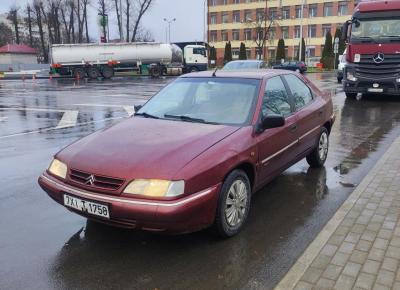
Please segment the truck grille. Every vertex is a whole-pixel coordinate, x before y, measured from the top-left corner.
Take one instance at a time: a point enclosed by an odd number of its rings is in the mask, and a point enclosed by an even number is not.
[[[400,54],[384,54],[384,60],[381,64],[376,64],[373,59],[374,55],[361,55],[360,62],[356,65],[355,69],[357,75],[374,79],[392,78],[400,75]]]
[[[69,176],[71,180],[77,183],[84,185],[88,187],[97,188],[105,190],[116,190],[120,188],[124,182],[124,180],[115,178],[102,176],[98,175],[95,175],[85,172],[79,170],[71,169],[70,172]]]

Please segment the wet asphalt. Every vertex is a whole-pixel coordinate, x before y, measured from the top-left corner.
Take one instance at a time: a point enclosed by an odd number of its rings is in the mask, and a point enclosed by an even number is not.
[[[113,124],[129,116],[133,105],[141,104],[173,79],[117,78],[111,81],[77,82],[70,80],[0,81],[0,289],[249,289],[272,289],[284,275],[393,141],[400,133],[400,97],[370,96],[356,100],[346,99],[333,74],[309,74],[310,78],[322,89],[332,93],[337,120],[332,130],[329,158],[324,169],[310,169],[303,160],[286,171],[253,197],[252,208],[247,225],[239,235],[227,240],[219,240],[209,230],[181,236],[167,236],[115,228],[97,224],[70,212],[50,199],[37,185],[37,178],[48,165],[53,154],[68,144],[99,129]],[[65,112],[78,112],[77,123],[72,124],[63,119]]]

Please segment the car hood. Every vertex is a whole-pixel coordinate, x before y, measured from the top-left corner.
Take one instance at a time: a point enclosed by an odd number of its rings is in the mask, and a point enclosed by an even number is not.
[[[77,141],[58,153],[56,157],[65,162],[69,168],[81,170],[93,174],[126,179],[145,178],[174,179],[177,172],[188,163],[209,148],[236,131],[241,127],[194,123],[166,120],[149,119],[137,117],[129,119],[111,127],[97,132]]]

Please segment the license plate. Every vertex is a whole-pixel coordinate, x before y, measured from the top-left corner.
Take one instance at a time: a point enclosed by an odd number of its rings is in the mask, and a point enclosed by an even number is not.
[[[383,92],[383,88],[368,88],[368,92],[381,93]]]
[[[82,212],[101,217],[109,219],[110,218],[108,206],[94,202],[82,199],[65,194],[64,195],[64,205],[66,206]]]

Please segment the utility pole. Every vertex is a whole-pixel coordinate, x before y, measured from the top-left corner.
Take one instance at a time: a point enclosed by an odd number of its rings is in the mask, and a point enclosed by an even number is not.
[[[203,22],[204,28],[204,43],[208,42],[207,41],[207,37],[208,33],[206,25],[206,22],[208,22],[208,9],[207,0],[204,0],[204,17],[203,15],[204,24]]]
[[[174,18],[170,20],[169,20],[166,18],[164,18],[164,21],[168,23],[168,35],[169,41],[167,42],[171,43],[171,23],[175,22],[176,20],[176,18]]]
[[[300,32],[300,37],[299,54],[299,61],[301,61],[302,51],[302,47],[303,31],[303,26],[304,10],[305,0],[302,0],[301,9],[301,15]]]

